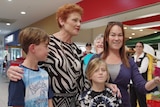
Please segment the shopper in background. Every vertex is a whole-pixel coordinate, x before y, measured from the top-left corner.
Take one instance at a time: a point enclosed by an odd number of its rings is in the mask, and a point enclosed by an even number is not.
[[[103,46],[103,42],[104,38],[103,40],[104,36],[103,34],[99,34],[94,40],[94,49],[96,53],[97,54],[101,54],[99,53],[103,52],[104,47]]]
[[[87,79],[91,82],[91,88],[89,90],[85,91],[83,91],[79,97],[79,106],[82,107],[121,107],[122,102],[121,99],[118,98],[116,94],[115,94],[108,88],[106,88],[106,82],[109,82],[109,73],[107,69],[106,63],[100,58],[96,58],[91,61],[90,62],[87,67],[86,71],[86,75]]]
[[[4,58],[3,63],[3,68],[2,75],[6,77],[6,75],[7,77],[6,72],[9,66],[9,62],[7,58],[7,54]]]
[[[3,63],[3,69],[6,69],[8,60],[7,59],[7,54],[4,58]]]
[[[148,72],[146,71],[148,71],[147,67],[148,69],[149,60],[146,54],[143,50],[144,49],[144,45],[143,42],[137,42],[135,48],[135,53],[133,57],[135,62],[136,62],[136,63],[138,67],[138,69],[140,73],[146,81],[148,80],[147,77]],[[133,107],[137,107],[137,99],[140,107],[147,107],[146,98],[146,94],[144,94],[136,90],[136,88],[132,83],[132,82],[131,80],[130,87],[130,94],[131,106]]]
[[[133,82],[133,83],[138,91],[145,94],[147,91],[151,90],[157,86],[159,83],[160,85],[160,77],[156,77],[152,80],[148,82],[145,80],[139,72],[137,65],[132,58],[128,58],[125,49],[125,35],[123,25],[121,22],[109,22],[105,30],[104,37],[104,52],[103,50],[102,54],[93,56],[92,60],[93,59],[99,57],[103,59],[106,62],[111,79],[110,81],[115,84],[117,84],[118,88],[119,88],[122,95],[122,103],[124,107],[131,107],[129,94],[127,90],[128,90],[128,85],[131,79]]]
[[[83,56],[86,56],[88,54],[93,53],[91,52],[92,48],[92,44],[90,43],[86,43],[85,49],[86,49],[84,53],[83,52]]]
[[[96,54],[100,54],[103,50],[103,41],[104,35],[102,34],[98,34],[100,35],[96,36],[96,38],[95,38],[93,43],[94,47],[95,53],[91,53],[86,55],[84,58],[83,62],[84,70],[84,72],[86,68],[88,64],[88,63],[93,55]]]
[[[47,57],[48,53],[49,36],[46,32],[41,29],[33,27],[29,27],[24,29],[19,33],[19,43],[20,43],[23,50],[26,54],[26,57],[24,61],[20,66],[22,69],[23,67],[24,73],[23,78],[17,82],[11,81],[10,81],[9,85],[9,89],[8,106],[19,107],[25,106],[26,107],[53,107],[52,101],[53,93],[51,88],[49,85],[49,76],[47,72],[45,70],[38,67],[38,62],[41,61],[45,61]]]

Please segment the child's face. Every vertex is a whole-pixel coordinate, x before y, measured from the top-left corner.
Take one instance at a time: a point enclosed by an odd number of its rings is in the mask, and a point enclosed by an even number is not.
[[[49,49],[48,51],[48,43],[47,42],[43,42],[38,45],[35,45],[35,57],[36,57],[38,61],[45,61],[47,57]]]
[[[94,72],[90,78],[90,79],[92,82],[93,83],[105,83],[108,77],[107,76],[108,74],[106,70],[106,66],[105,68],[106,65],[102,64],[103,65],[100,65],[98,69]]]

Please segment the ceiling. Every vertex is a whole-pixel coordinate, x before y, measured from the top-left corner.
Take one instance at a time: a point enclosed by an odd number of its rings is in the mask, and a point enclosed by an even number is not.
[[[155,32],[160,32],[160,9],[159,11],[160,6],[160,2],[150,5],[146,6],[144,6],[140,8],[132,9],[132,10],[119,13],[111,15],[112,16],[103,17],[98,19],[85,22],[82,26],[83,29],[96,27],[105,26],[106,26],[106,23],[110,21],[120,21],[124,23],[124,27],[125,26],[128,28],[125,30],[126,34],[126,38],[130,39],[128,38],[130,37],[135,38],[144,36],[152,34]],[[155,25],[158,24],[157,27],[151,27],[143,29],[143,31],[140,31],[140,29],[133,30],[132,28],[136,26],[146,25],[150,25],[153,24]],[[135,35],[132,35],[132,33],[135,33]],[[148,16],[148,15],[152,15],[153,16]]]
[[[9,0],[0,0],[0,36],[3,36],[8,34],[19,29],[29,25],[46,17],[51,15],[55,13],[58,7],[64,4],[69,3],[76,3],[81,1],[84,2],[81,0],[25,0],[13,0],[10,2],[7,1]],[[140,8],[127,11],[116,14],[114,14],[110,16],[105,17],[92,20],[82,23],[82,29],[95,28],[95,27],[106,26],[106,22],[114,20],[122,21],[128,28],[126,30],[126,35],[128,39],[131,36],[134,38],[140,37],[146,35],[154,33],[154,31],[160,32],[160,25],[154,28],[143,29],[143,31],[129,29],[132,27],[137,25],[146,24],[152,22],[160,23],[160,14],[159,7],[160,9],[160,5],[159,1],[158,3]],[[150,13],[157,13],[157,14],[151,17],[141,18],[137,18],[144,15],[152,14]],[[12,24],[9,26],[5,25],[5,23],[3,23],[7,21],[10,21]],[[26,11],[26,13],[25,15],[21,15],[20,12],[22,11]],[[134,32],[135,34],[136,35],[132,35],[130,34]]]
[[[76,3],[82,0],[13,0],[9,2],[8,0],[0,0],[0,36],[3,36],[13,32],[19,29],[29,25],[46,17],[51,15],[55,13],[58,7],[64,4],[69,3]],[[21,11],[25,11],[26,13],[25,15],[21,15],[20,13]],[[10,22],[13,23],[9,26],[6,25],[6,22]]]

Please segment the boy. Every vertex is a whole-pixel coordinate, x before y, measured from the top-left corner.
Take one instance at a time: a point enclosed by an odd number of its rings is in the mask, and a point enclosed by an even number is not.
[[[26,57],[24,61],[20,66],[22,69],[23,67],[24,73],[23,78],[17,82],[11,81],[10,80],[9,87],[9,97],[8,106],[19,107],[53,107],[52,101],[53,93],[50,87],[49,86],[48,77],[49,79],[48,73],[44,70],[38,67],[38,62],[41,61],[45,61],[47,57],[48,53],[49,35],[41,29],[33,27],[30,27],[26,28],[19,33],[19,41],[23,50],[26,54]]]

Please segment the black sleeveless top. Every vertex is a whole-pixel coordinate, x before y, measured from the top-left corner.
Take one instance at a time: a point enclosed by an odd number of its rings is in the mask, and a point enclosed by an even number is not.
[[[136,63],[138,67],[140,67],[142,62],[145,57],[147,57],[145,52],[144,55],[144,56],[139,58],[138,62],[136,59]],[[143,78],[146,80],[147,80],[148,68],[147,68],[146,72],[142,73]],[[134,57],[133,56],[133,58],[134,58]],[[148,65],[147,64],[147,66],[148,66]]]

